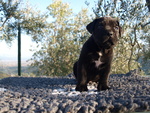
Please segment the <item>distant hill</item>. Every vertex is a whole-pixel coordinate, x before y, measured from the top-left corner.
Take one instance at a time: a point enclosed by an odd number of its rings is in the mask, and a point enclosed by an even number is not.
[[[0,67],[11,67],[19,65],[18,64],[17,60],[0,60]],[[22,66],[29,66],[27,65],[31,64],[31,62],[27,62],[27,60],[22,60],[21,63]]]
[[[0,60],[0,78],[8,77],[13,76],[19,75],[18,74],[18,65],[17,60]],[[30,68],[29,64],[32,62],[22,61],[22,65],[21,63],[22,66],[21,71],[23,75],[27,75],[35,72],[37,70],[34,68]]]

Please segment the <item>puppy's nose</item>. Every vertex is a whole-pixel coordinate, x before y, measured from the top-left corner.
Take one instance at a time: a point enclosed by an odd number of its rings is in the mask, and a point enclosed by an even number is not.
[[[108,32],[108,36],[112,36],[113,34],[113,32]]]

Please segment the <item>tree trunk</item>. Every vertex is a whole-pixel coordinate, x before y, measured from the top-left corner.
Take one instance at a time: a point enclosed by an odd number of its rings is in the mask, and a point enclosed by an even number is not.
[[[150,13],[150,0],[146,0],[147,6],[149,10]]]

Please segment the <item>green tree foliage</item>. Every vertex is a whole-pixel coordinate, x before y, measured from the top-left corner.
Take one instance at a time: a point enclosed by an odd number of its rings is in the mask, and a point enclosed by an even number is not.
[[[0,25],[0,31],[1,35],[0,36],[0,40],[5,40],[11,42],[12,40],[12,38],[10,37],[16,36],[16,35],[13,30],[14,30],[13,28],[13,24],[10,24],[10,18],[14,18],[12,17],[16,18],[16,16],[15,16],[18,9],[18,7],[19,3],[17,2],[13,2],[10,0],[6,1],[8,2],[1,0],[0,3],[0,21],[1,19],[0,23],[1,27]],[[7,23],[7,28],[6,26]]]
[[[119,40],[119,42],[116,48],[115,49],[115,57],[113,63],[112,72],[115,73],[125,73],[133,69],[139,68],[139,63],[137,62],[140,56],[141,56],[141,52],[143,47],[143,43],[146,44],[143,41],[143,39],[148,39],[149,35],[149,25],[145,26],[144,25],[149,22],[149,15],[147,7],[145,7],[145,5],[146,3],[141,0],[117,0],[113,1],[103,0],[99,0],[95,9],[94,10],[95,15],[98,17],[102,16],[106,16],[119,17],[120,19],[120,21],[123,27],[124,34]]]
[[[149,20],[149,21],[141,26],[143,27],[141,28],[144,28],[143,32],[148,34],[148,36],[147,37],[143,37],[141,38],[145,40],[145,45],[143,49],[144,57],[144,63],[147,62],[149,62],[150,60],[150,37],[149,39],[150,35],[150,30],[149,32],[150,27],[150,19]],[[150,0],[146,0],[146,5],[149,10],[149,16],[150,14]],[[150,68],[148,71],[150,72]],[[150,15],[149,17],[150,18]],[[146,28],[145,29],[145,27],[146,27]]]
[[[22,25],[21,26],[21,29],[26,33],[31,35],[33,39],[34,40],[38,41],[42,39],[40,38],[43,37],[43,30],[46,26],[46,22],[47,16],[46,14],[41,14],[41,12],[37,10],[32,8],[32,7],[27,4],[23,4],[23,6],[21,6],[21,3],[17,1],[13,0],[7,0],[9,1],[3,0],[1,0],[0,3],[0,35],[0,40],[5,40],[6,42],[10,42],[17,36],[17,32],[18,24]]]
[[[34,53],[32,60],[34,61],[32,65],[33,66],[38,66],[40,75],[60,76],[67,75],[67,74],[72,72],[73,63],[76,61],[79,55],[80,48],[84,41],[89,37],[89,33],[84,29],[87,27],[84,27],[88,24],[90,17],[89,19],[88,13],[86,9],[82,9],[78,14],[74,14],[69,6],[69,4],[65,3],[64,3],[60,0],[54,0],[52,4],[50,4],[47,8],[49,11],[49,16],[54,18],[52,22],[48,24],[48,28],[45,32],[47,33],[46,36],[47,37],[40,50]]]

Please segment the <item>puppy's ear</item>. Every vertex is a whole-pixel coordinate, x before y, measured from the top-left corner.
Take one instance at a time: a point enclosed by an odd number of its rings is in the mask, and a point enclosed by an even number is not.
[[[94,30],[94,27],[96,23],[97,19],[95,19],[95,20],[87,25],[86,28],[88,31],[89,32],[92,34]]]

